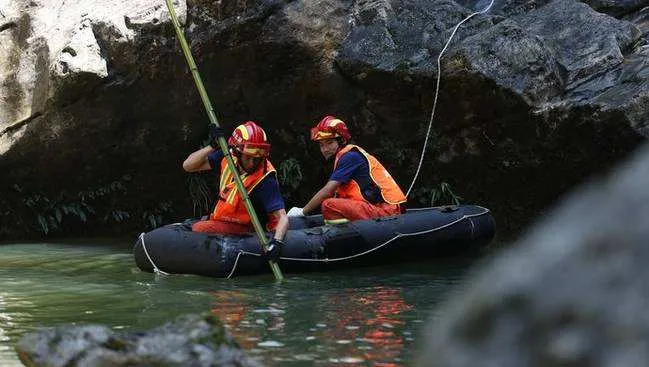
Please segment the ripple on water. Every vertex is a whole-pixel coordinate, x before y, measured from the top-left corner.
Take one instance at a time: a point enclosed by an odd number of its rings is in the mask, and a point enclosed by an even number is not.
[[[356,364],[365,362],[365,359],[356,357],[343,357],[341,358],[331,358],[328,360],[332,363],[340,364],[344,363],[349,364]]]
[[[257,309],[253,310],[253,312],[258,313],[264,313],[277,314],[281,314],[285,313],[285,311],[280,309],[273,308],[271,307],[272,308],[261,309]]]
[[[277,341],[269,340],[268,341],[264,341],[257,344],[258,346],[268,348],[275,348],[284,346],[284,344]]]
[[[430,315],[431,309],[449,285],[456,284],[459,278],[434,271],[432,267],[415,268],[408,266],[293,276],[281,285],[281,291],[272,282],[272,276],[248,277],[228,281],[194,276],[160,276],[139,271],[135,265],[129,249],[103,248],[99,246],[76,246],[47,244],[0,246],[0,367],[20,365],[13,347],[22,334],[37,327],[74,323],[103,323],[117,330],[146,330],[186,313],[210,312],[221,319],[249,355],[267,365],[301,364],[314,365],[408,365],[421,325]]]

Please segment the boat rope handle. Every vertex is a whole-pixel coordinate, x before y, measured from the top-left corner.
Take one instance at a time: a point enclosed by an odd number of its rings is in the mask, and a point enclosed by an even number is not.
[[[432,108],[425,140],[416,172],[406,193],[406,197],[408,197],[411,191],[414,186],[420,172],[424,158],[429,138],[438,99],[441,76],[441,57],[448,47],[452,39],[461,25],[476,15],[485,13],[490,10],[495,0],[491,0],[490,4],[482,10],[471,14],[457,24],[453,30],[448,40],[443,48],[440,52],[437,58],[437,76],[436,87],[433,106]]]
[[[235,262],[231,271],[227,277],[227,279],[230,279],[234,273],[236,269],[239,259],[242,254],[248,254],[259,255],[257,254],[244,251],[239,251],[239,252],[237,255]]]
[[[169,275],[169,273],[167,273],[159,269],[153,261],[148,252],[146,248],[144,237],[145,233],[141,233],[140,238],[142,245],[143,248],[146,256],[153,267],[154,271],[154,273],[158,274]]]
[[[473,234],[475,225],[471,219],[471,218],[481,216],[489,212],[489,209],[481,207],[484,211],[480,213],[468,215],[464,215],[460,218],[454,221],[438,227],[422,231],[409,233],[397,233],[397,235],[386,241],[370,249],[363,252],[345,257],[329,259],[330,258],[318,259],[308,259],[285,257],[280,257],[281,260],[304,262],[332,262],[343,261],[366,255],[377,250],[402,237],[414,236],[431,233],[443,229],[469,218],[472,228],[472,236]],[[260,254],[241,250],[238,254],[232,269],[227,278],[230,278],[235,272],[240,256],[243,255],[262,256]]]

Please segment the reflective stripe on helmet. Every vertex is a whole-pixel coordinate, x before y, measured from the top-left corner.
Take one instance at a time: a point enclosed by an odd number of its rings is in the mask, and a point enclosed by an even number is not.
[[[250,136],[248,133],[248,126],[247,126],[243,124],[237,127],[236,130],[239,131],[243,140],[250,140]]]
[[[255,157],[267,157],[269,154],[271,145],[267,142],[267,136],[264,130],[253,121],[248,121],[236,127],[227,143],[232,145],[238,152]]]
[[[341,136],[335,132],[333,133],[319,130],[317,127],[311,129],[311,139],[315,141],[327,139],[330,139]]]
[[[311,140],[316,141],[327,139],[337,138],[340,137],[346,142],[351,138],[351,136],[344,121],[341,120],[332,116],[325,116],[315,127],[311,129]]]
[[[332,127],[334,127],[339,124],[344,124],[344,122],[342,120],[335,118],[334,119],[328,120],[328,125]]]

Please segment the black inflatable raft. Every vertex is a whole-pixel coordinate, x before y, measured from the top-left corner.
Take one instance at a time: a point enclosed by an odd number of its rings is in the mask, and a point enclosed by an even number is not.
[[[327,270],[399,262],[431,259],[437,257],[459,255],[484,246],[492,240],[495,232],[494,220],[488,209],[479,206],[463,205],[458,206],[412,209],[401,215],[334,225],[325,225],[321,215],[304,217],[292,217],[279,264],[283,272],[289,273]],[[260,245],[255,235],[229,236],[192,232],[190,221],[183,223],[168,225],[140,235],[134,247],[134,255],[137,266],[142,270],[150,272],[180,273],[216,277],[228,277],[271,272],[268,264],[260,255]]]

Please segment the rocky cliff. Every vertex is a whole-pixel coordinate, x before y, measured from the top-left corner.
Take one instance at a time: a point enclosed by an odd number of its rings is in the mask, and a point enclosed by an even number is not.
[[[345,0],[265,0],[229,1],[179,0],[174,3],[220,121],[227,129],[251,118],[263,124],[273,144],[272,158],[278,170],[288,206],[303,204],[325,180],[331,165],[323,163],[315,146],[308,141],[308,128],[324,115],[335,114],[349,123],[355,141],[379,157],[405,189],[409,187],[418,163],[434,99],[436,78],[441,77],[439,98],[422,173],[410,197],[411,206],[429,205],[433,194],[444,181],[465,201],[492,208],[502,234],[513,234],[579,182],[610,167],[649,137],[648,1],[496,0],[490,11],[462,24],[442,59],[440,76],[435,62],[454,26],[468,15],[487,6],[489,1]],[[0,0],[0,237],[23,237],[28,234],[129,232],[207,212],[215,178],[208,175],[186,175],[179,166],[185,156],[205,142],[208,121],[172,29],[163,0],[89,0],[73,3],[62,0]]]

